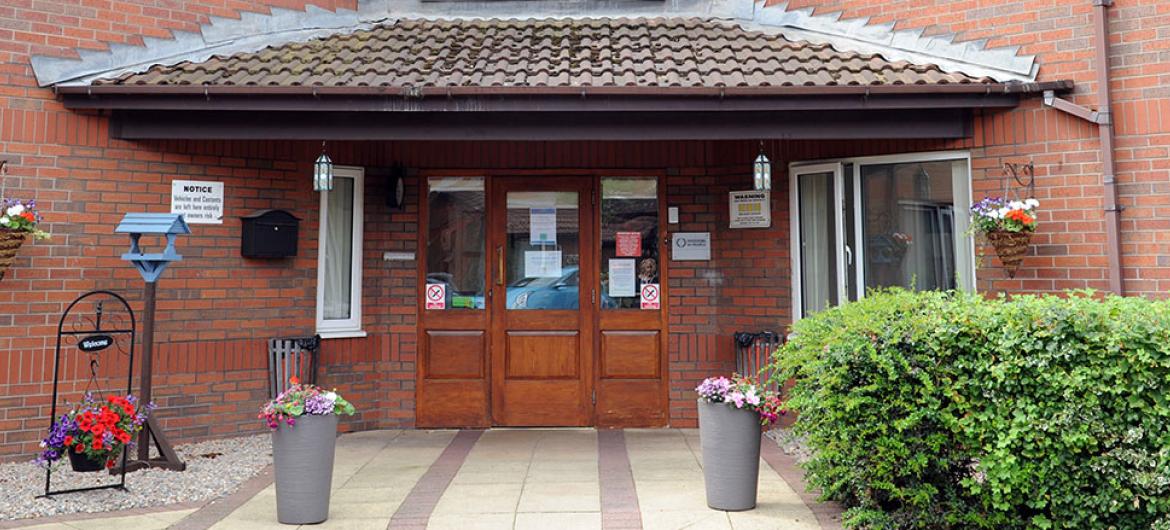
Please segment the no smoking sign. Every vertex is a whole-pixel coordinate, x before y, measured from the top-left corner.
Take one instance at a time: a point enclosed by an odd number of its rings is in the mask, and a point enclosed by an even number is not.
[[[661,294],[659,284],[655,283],[651,283],[647,284],[643,284],[640,291],[641,310],[656,310],[660,309],[660,298]]]
[[[438,309],[440,310],[445,309],[446,301],[446,284],[427,284],[425,292],[425,310]]]

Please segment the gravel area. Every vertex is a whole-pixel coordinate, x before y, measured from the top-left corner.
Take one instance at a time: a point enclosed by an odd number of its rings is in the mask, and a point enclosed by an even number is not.
[[[242,483],[255,475],[272,461],[270,434],[216,440],[176,446],[176,451],[187,464],[187,471],[181,472],[151,469],[126,474],[126,491],[113,489],[57,495],[47,499],[35,497],[44,493],[45,471],[30,461],[0,464],[0,521],[73,513],[92,513],[206,500],[230,494]],[[53,472],[52,485],[54,490],[117,483],[119,477],[102,472],[90,473],[73,473],[67,461]]]
[[[795,457],[798,463],[802,464],[811,458],[811,450],[806,447],[803,438],[799,437],[792,433],[790,429],[784,428],[777,428],[767,432],[767,436],[776,442],[782,451],[786,454]]]

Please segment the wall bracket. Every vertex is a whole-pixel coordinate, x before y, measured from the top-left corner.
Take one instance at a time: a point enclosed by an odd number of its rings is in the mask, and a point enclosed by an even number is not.
[[[1071,102],[1056,96],[1055,91],[1048,90],[1043,92],[1043,105],[1063,112],[1086,121],[1100,125],[1111,125],[1111,116],[1109,112],[1100,112]]]

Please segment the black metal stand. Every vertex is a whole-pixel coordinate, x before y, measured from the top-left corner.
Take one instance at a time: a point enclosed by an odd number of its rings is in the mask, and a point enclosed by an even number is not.
[[[53,389],[50,416],[50,431],[57,421],[57,404],[59,396],[63,346],[75,348],[89,357],[89,383],[87,392],[98,384],[98,372],[102,365],[102,354],[112,347],[119,353],[127,356],[126,394],[130,394],[132,390],[133,362],[136,331],[136,322],[132,309],[123,297],[110,291],[99,290],[86,293],[74,300],[66,309],[59,322],[55,356]],[[119,483],[52,491],[52,469],[46,469],[44,497],[68,493],[106,489],[125,489],[125,475],[127,471],[127,451],[123,451],[121,467],[109,470],[111,474],[120,475]],[[74,311],[80,303],[93,297],[93,316],[87,316]],[[106,302],[116,302],[120,307],[107,307]],[[66,324],[72,318],[70,329],[66,330]]]
[[[126,471],[132,471],[153,467],[181,471],[186,470],[186,465],[177,455],[154,416],[149,416],[144,428],[139,434],[137,458],[126,465]],[[156,282],[146,282],[144,297],[143,349],[141,379],[141,404],[149,403],[152,398],[152,366],[156,301]],[[151,441],[155,445],[160,456],[156,458],[150,458]]]

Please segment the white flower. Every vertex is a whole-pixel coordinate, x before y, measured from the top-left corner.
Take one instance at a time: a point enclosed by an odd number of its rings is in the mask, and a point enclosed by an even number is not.
[[[1039,201],[1033,198],[1029,198],[1024,201],[1024,202],[1030,210],[1032,208],[1037,208],[1039,205]]]
[[[1000,208],[997,213],[998,213],[998,218],[1002,218],[1008,214],[1013,209],[1006,207],[1002,208]]]
[[[1008,206],[1013,210],[1017,210],[1024,209],[1025,207],[1023,202],[1019,201],[1011,201]]]
[[[9,226],[10,224],[10,218],[6,216],[2,217],[0,217],[0,225]]]
[[[24,212],[24,206],[18,203],[16,205],[9,207],[6,211],[7,216],[16,216]]]

